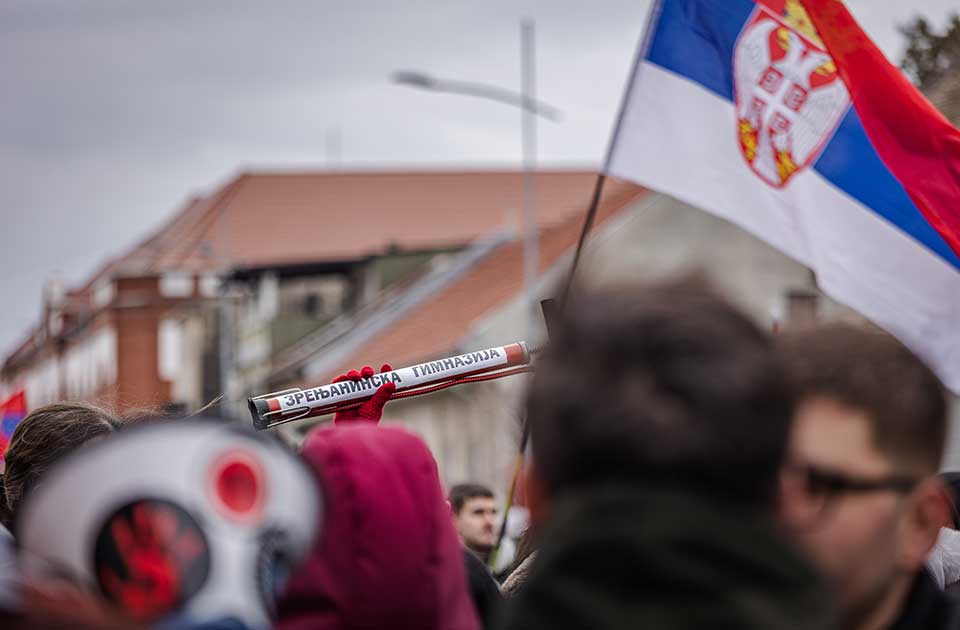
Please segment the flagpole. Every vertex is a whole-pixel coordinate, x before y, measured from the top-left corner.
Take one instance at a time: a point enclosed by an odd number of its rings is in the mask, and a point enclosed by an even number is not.
[[[602,194],[609,166],[624,117],[640,66],[641,62],[645,55],[650,43],[650,37],[662,7],[662,0],[656,0],[651,6],[644,31],[639,39],[631,68],[608,143],[603,165],[595,183],[594,190],[580,234],[569,273],[561,293],[560,308],[561,312],[566,306],[573,284],[587,236],[592,227]]]
[[[609,139],[603,166],[596,180],[590,204],[581,230],[571,266],[560,295],[559,313],[565,309],[572,287],[588,234],[594,222],[606,179],[606,175],[616,141],[641,62],[649,45],[649,38],[661,9],[662,0],[656,0],[650,8],[645,30],[639,41],[626,87],[619,108],[612,133]],[[514,491],[522,470],[526,450],[529,440],[529,426],[525,414],[522,420],[522,432],[518,451],[514,461],[510,483],[507,493],[503,519],[496,543],[488,559],[488,566],[493,569],[504,537],[509,513],[512,506]],[[547,306],[544,304],[544,313],[549,333],[553,317],[547,314]]]
[[[561,312],[566,306],[588,233],[592,227],[602,194],[603,189],[606,178],[605,172],[601,172],[598,176],[596,180],[592,197],[579,237],[578,243],[574,255],[573,260],[561,295],[560,306]]]

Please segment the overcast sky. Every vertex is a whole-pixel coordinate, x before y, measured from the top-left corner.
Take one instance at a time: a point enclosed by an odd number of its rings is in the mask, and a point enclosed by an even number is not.
[[[255,2],[229,0],[0,0],[0,288],[6,302],[0,310],[0,351],[10,350],[39,316],[43,283],[55,273],[72,285],[167,219],[193,194],[210,192],[246,168],[323,168],[339,155],[339,167],[517,165],[519,157],[519,111],[470,98],[424,93],[390,84],[388,74],[402,68],[519,88],[519,18],[531,15],[536,21],[539,96],[564,111],[562,123],[540,125],[541,162],[555,166],[597,166],[601,160],[628,68],[650,4],[649,0],[489,0],[485,2],[406,0],[278,0]],[[919,12],[940,27],[957,0],[853,0],[847,3],[889,57],[898,61],[904,48],[896,28]],[[340,152],[328,150],[331,137],[339,137]]]

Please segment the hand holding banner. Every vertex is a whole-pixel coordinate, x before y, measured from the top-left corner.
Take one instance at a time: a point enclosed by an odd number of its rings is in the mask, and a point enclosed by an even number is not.
[[[336,412],[351,404],[368,400],[386,384],[394,384],[396,392],[408,395],[446,383],[453,383],[473,376],[504,371],[508,368],[526,366],[530,361],[531,354],[524,342],[517,342],[506,346],[496,347],[389,371],[374,374],[354,380],[345,378],[330,384],[303,390],[298,388],[286,390],[248,399],[248,404],[256,429],[265,429],[287,422]]]

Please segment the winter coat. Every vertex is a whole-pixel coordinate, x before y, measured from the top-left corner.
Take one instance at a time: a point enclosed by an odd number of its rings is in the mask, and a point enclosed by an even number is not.
[[[345,630],[355,629],[438,630],[478,630],[478,622],[468,591],[461,549],[441,487],[435,461],[421,439],[402,428],[353,423],[317,429],[307,437],[302,454],[317,475],[324,492],[324,521],[319,541],[305,564],[292,574],[278,605],[278,629]]]
[[[484,630],[491,630],[503,603],[503,596],[496,581],[485,564],[472,552],[463,547],[462,553],[472,600]]]
[[[503,628],[510,630],[654,629],[809,630],[832,628],[827,597],[813,572],[763,517],[697,491],[652,486],[600,484],[578,488],[552,503],[548,522],[527,583],[507,603]]]
[[[941,528],[936,545],[929,555],[927,562],[927,568],[941,590],[960,582],[960,531],[949,528]]]
[[[529,578],[533,564],[537,555],[535,550],[517,566],[507,577],[501,586],[501,591],[504,597],[509,599],[515,596],[525,585]]]
[[[934,578],[925,568],[918,573],[899,618],[890,628],[890,630],[960,630],[960,602],[955,595],[943,592],[938,586]]]

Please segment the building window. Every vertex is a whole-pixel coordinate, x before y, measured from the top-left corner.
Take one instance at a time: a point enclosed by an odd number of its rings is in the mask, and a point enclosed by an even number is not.
[[[192,295],[194,286],[192,275],[181,273],[168,273],[161,276],[159,285],[161,295],[165,297],[187,297]]]
[[[200,294],[204,297],[215,297],[218,295],[220,288],[220,278],[215,274],[205,274],[200,278],[199,285]]]
[[[160,377],[165,380],[174,381],[181,368],[182,356],[182,327],[179,321],[172,319],[165,319],[160,322],[158,338],[158,369]]]
[[[95,285],[94,290],[93,300],[95,308],[101,308],[106,306],[111,303],[115,295],[115,285],[113,281],[106,279],[101,280]]]
[[[323,314],[323,301],[320,295],[313,293],[305,296],[303,300],[303,311],[305,315],[311,318],[320,318]]]

